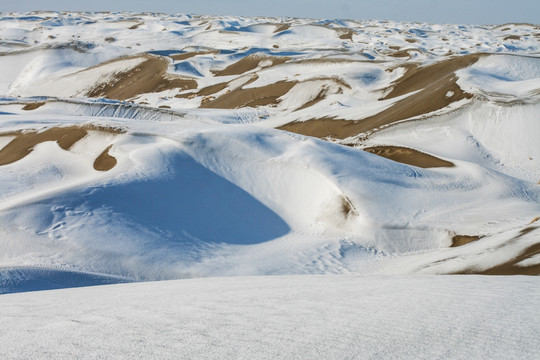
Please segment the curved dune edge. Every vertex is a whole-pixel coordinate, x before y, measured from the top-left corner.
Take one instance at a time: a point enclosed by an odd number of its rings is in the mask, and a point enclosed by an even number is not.
[[[15,138],[0,150],[0,166],[11,164],[24,158],[32,152],[35,146],[43,142],[50,141],[55,141],[63,150],[68,150],[77,142],[86,136],[89,131],[95,131],[116,134],[121,134],[122,130],[106,127],[101,127],[90,125],[84,126],[54,127],[40,132],[36,131],[32,131],[24,132],[20,131],[0,134],[0,136],[15,136]]]
[[[109,152],[110,148],[111,150],[112,145],[109,145],[96,159],[94,162],[93,166],[95,170],[100,171],[108,171],[115,167],[117,163],[117,159],[109,154]]]
[[[86,95],[90,97],[103,97],[118,100],[126,100],[142,94],[148,93],[159,92],[172,89],[179,89],[180,91],[197,88],[197,82],[193,79],[173,75],[167,73],[169,62],[164,58],[148,55],[144,55],[145,61],[134,68],[128,70],[117,74],[114,79],[97,84],[94,88],[88,91]]]
[[[418,167],[425,168],[450,167],[455,167],[453,163],[436,157],[419,151],[414,149],[396,146],[377,146],[365,148],[363,150],[382,157],[398,162]]]

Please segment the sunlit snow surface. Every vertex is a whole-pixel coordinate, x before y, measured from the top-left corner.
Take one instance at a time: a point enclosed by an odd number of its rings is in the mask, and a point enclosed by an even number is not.
[[[2,326],[0,330],[0,356],[5,359],[40,359],[45,355],[57,359],[133,358],[192,359],[373,359],[390,358],[413,359],[532,359],[537,357],[540,340],[538,336],[540,289],[537,277],[433,276],[319,276],[309,275],[194,279],[91,287],[32,293],[0,295]]]
[[[512,269],[535,272],[534,252],[539,243],[540,189],[540,116],[540,31],[536,25],[467,26],[369,21],[343,21],[112,13],[1,13],[0,22],[0,151],[24,132],[85,125],[89,133],[66,150],[57,138],[35,144],[30,153],[0,167],[0,293],[144,280],[158,280],[225,275],[329,274],[444,274],[489,271],[505,263]],[[469,95],[434,108],[422,102],[422,88],[384,99],[414,64],[426,66],[476,53],[485,54],[476,61],[448,71],[456,85],[443,93],[451,100],[461,88]],[[410,99],[426,111],[392,123],[340,137],[311,137],[276,129],[287,124],[326,118],[359,122],[397,108]],[[361,150],[367,146],[389,145],[412,148],[452,163],[453,167],[423,168],[393,161]],[[142,86],[151,80],[125,86],[117,80],[134,78],[151,68],[150,76],[162,76],[151,90]],[[106,171],[96,169],[94,161],[105,152],[117,162]],[[450,249],[454,235],[478,236],[480,240]]]

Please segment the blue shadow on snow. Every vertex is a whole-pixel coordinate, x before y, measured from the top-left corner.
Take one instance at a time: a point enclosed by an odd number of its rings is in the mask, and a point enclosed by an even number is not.
[[[96,208],[105,206],[140,224],[177,234],[181,239],[186,232],[204,242],[236,244],[254,244],[264,242],[284,235],[290,231],[288,225],[276,214],[241,188],[209,170],[186,155],[178,155],[171,159],[169,168],[172,172],[166,177],[110,186],[96,189],[83,195],[89,208]]]

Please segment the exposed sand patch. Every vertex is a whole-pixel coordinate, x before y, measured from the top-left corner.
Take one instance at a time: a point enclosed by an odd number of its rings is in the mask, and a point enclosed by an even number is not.
[[[109,154],[109,150],[111,149],[112,145],[109,145],[96,159],[94,162],[93,166],[95,170],[102,171],[108,171],[115,167],[117,163],[117,162],[116,158],[115,158]]]
[[[342,195],[341,200],[341,204],[340,211],[343,217],[347,218],[350,216],[358,216],[358,213],[354,206],[348,197]]]
[[[521,40],[521,37],[517,35],[511,35],[504,37],[503,41],[504,40]]]
[[[478,240],[482,237],[478,236],[466,235],[454,235],[452,239],[452,243],[451,247],[456,247],[464,245]]]
[[[411,57],[411,56],[408,50],[398,50],[400,51],[395,51],[387,54],[388,56],[396,58],[407,58]]]
[[[275,28],[274,33],[277,33],[288,30],[290,28],[290,24],[276,24],[276,30]]]
[[[239,75],[243,74],[248,71],[255,69],[262,64],[267,65],[261,67],[269,67],[277,65],[284,63],[291,59],[288,57],[279,57],[269,56],[258,54],[253,54],[247,56],[236,62],[228,66],[222,70],[212,70],[212,73],[216,76],[220,76]]]
[[[529,247],[524,250],[516,257],[504,263],[485,270],[467,269],[458,273],[463,274],[473,274],[496,275],[540,275],[540,264],[538,264],[527,266],[520,266],[519,263],[536,255],[540,254],[540,242]],[[536,231],[540,228],[532,226],[522,230],[519,235],[512,240],[514,240],[531,232]]]
[[[279,82],[261,87],[253,88],[238,88],[228,93],[224,94],[213,100],[203,102],[200,107],[203,108],[209,108],[232,109],[244,107],[252,107],[268,105],[274,105],[279,102],[278,98],[284,95],[295,86],[298,82],[286,81],[279,81]]]
[[[144,22],[140,22],[138,23],[133,25],[128,28],[130,30],[134,30],[138,28],[143,25],[144,25]]]
[[[387,158],[394,161],[406,164],[423,168],[448,167],[454,167],[453,163],[419,151],[414,149],[396,146],[376,146],[363,149],[368,152]]]
[[[226,88],[229,84],[228,82],[223,82],[225,83],[220,83],[208,86],[203,88],[196,92],[190,92],[176,95],[175,97],[178,98],[188,98],[190,99],[199,96],[208,96],[213,95],[221,91]]]
[[[445,60],[426,66],[420,66],[416,64],[410,64],[405,67],[406,71],[404,75],[400,78],[392,85],[392,89],[382,100],[394,98],[411,92],[423,89],[437,81],[454,74],[458,70],[465,68],[474,64],[484,54],[471,54],[463,56],[456,57]]]
[[[347,40],[353,40],[352,38],[354,34],[355,33],[351,30],[346,30],[348,31],[338,31],[339,37],[340,39]]]
[[[119,129],[90,126],[81,127],[75,126],[50,128],[44,131],[39,132],[35,131],[23,132],[21,131],[17,132],[0,134],[0,136],[15,136],[15,138],[0,150],[0,166],[13,163],[22,159],[32,152],[35,146],[43,142],[50,141],[56,141],[60,147],[65,150],[69,150],[75,143],[85,137],[89,131],[94,131],[118,134],[123,133]]]
[[[29,103],[22,107],[22,110],[28,111],[37,109],[45,104],[45,102],[32,102],[34,103]]]
[[[159,57],[145,55],[146,60],[134,68],[117,74],[113,80],[98,84],[86,94],[90,97],[105,97],[110,99],[125,100],[146,93],[158,92],[171,89],[193,89],[197,87],[197,82],[193,79],[176,76],[166,72],[169,64],[166,59]]]

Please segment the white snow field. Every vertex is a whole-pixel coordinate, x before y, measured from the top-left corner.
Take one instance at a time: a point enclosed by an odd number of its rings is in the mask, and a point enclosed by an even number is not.
[[[2,358],[135,358],[533,358],[539,354],[539,282],[540,267],[540,29],[535,24],[463,25],[370,21],[224,17],[155,14],[34,12],[30,13],[0,13],[0,315],[0,354]]]
[[[309,275],[194,279],[104,286],[2,295],[0,301],[2,324],[0,331],[0,354],[3,359],[39,359],[45,357],[60,359],[138,358],[147,359],[413,359],[537,359],[540,340],[538,334],[540,291],[538,277],[512,276],[508,277],[466,276],[391,276]]]

